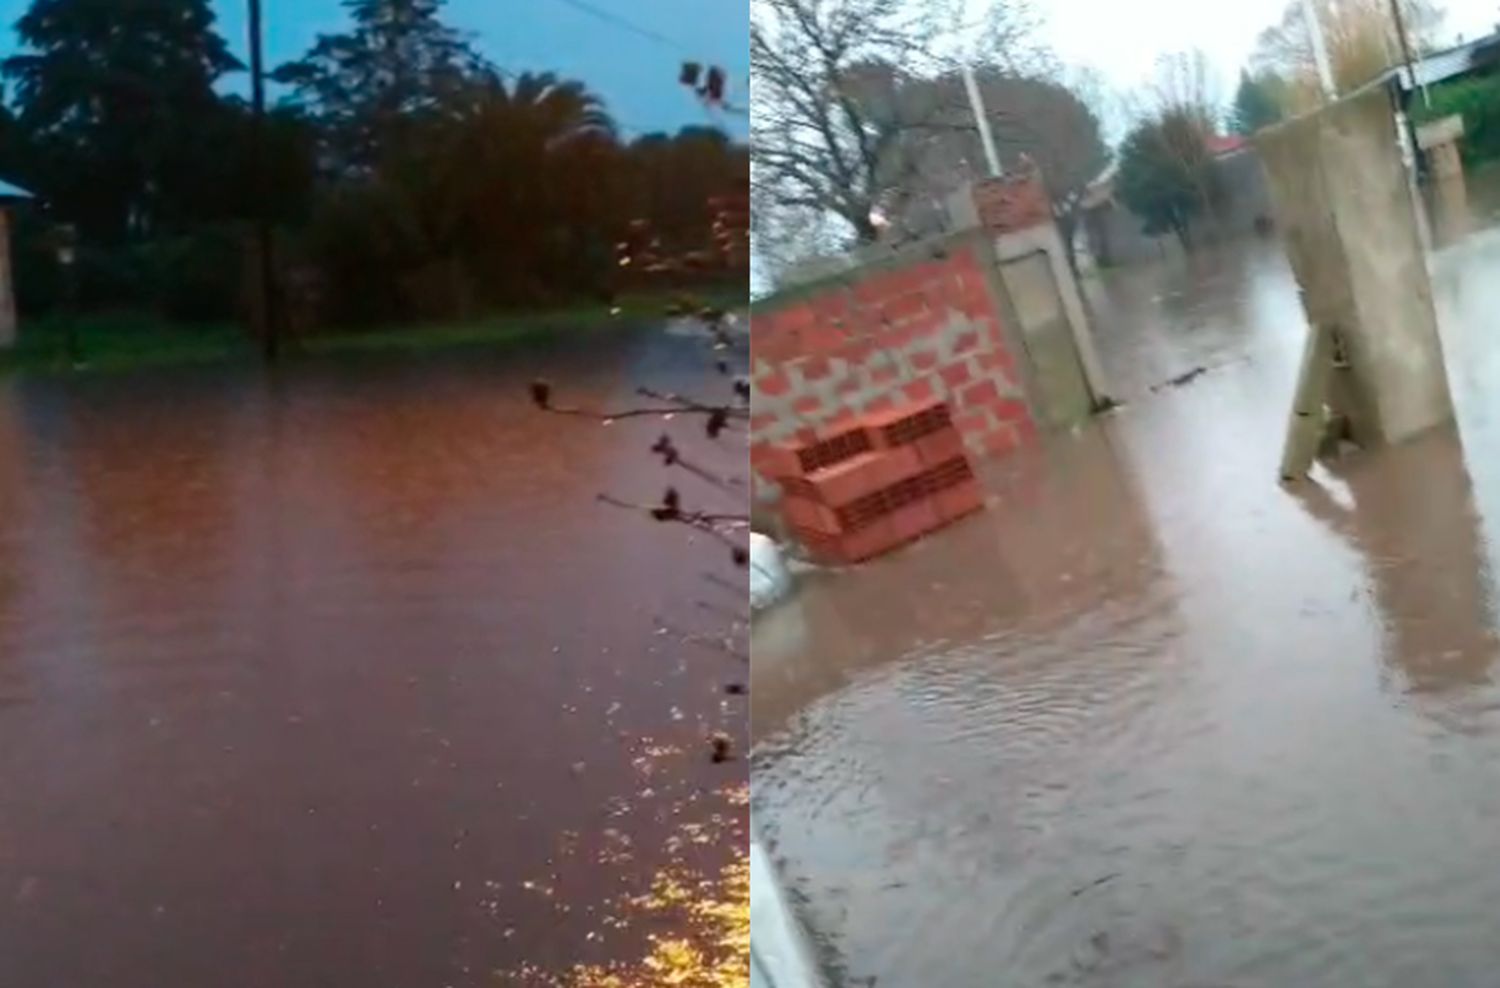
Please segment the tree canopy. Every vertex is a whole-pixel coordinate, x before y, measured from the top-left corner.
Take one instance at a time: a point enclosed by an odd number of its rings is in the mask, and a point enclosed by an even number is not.
[[[1277,95],[1281,85],[1279,78],[1271,75],[1252,76],[1248,71],[1242,71],[1231,110],[1230,123],[1235,133],[1248,136],[1265,127],[1280,121],[1284,115],[1282,107]]]
[[[802,224],[819,225],[826,216],[840,220],[856,241],[871,242],[880,233],[870,214],[890,191],[902,189],[912,176],[910,155],[902,149],[903,137],[925,120],[913,118],[913,104],[901,95],[908,81],[934,77],[981,56],[1007,72],[1019,74],[1031,66],[1035,50],[1030,41],[1035,25],[1024,0],[998,0],[987,5],[972,51],[961,52],[955,26],[972,20],[970,6],[958,0],[934,0],[916,5],[903,0],[754,0],[751,9],[751,57],[755,88],[751,143],[759,200],[778,213],[800,216]]]
[[[1078,207],[1089,184],[1103,172],[1111,157],[1096,113],[1074,89],[1052,78],[1007,73],[994,67],[976,73],[993,139],[1005,168],[1014,169],[1027,159],[1041,170],[1065,242],[1071,242]],[[900,141],[908,177],[901,191],[905,200],[918,202],[939,197],[984,174],[985,157],[961,77],[954,72],[929,80],[913,80],[904,84],[899,97],[912,123]]]
[[[476,78],[493,72],[487,61],[478,54],[467,36],[444,23],[440,16],[444,0],[344,0],[353,24],[347,32],[321,35],[302,59],[277,68],[273,78],[291,88],[291,100],[319,123],[335,167],[372,168],[382,148],[400,139],[400,132],[441,111],[451,101],[460,99]]]
[[[1120,148],[1119,168],[1116,180],[1119,195],[1130,210],[1142,219],[1144,231],[1149,234],[1173,233],[1186,245],[1190,242],[1192,221],[1210,207],[1213,195],[1214,176],[1203,123],[1196,115],[1178,110],[1171,110],[1136,125],[1126,136]]]
[[[1310,0],[1320,24],[1335,86],[1341,94],[1364,84],[1402,59],[1401,45],[1388,0]],[[1287,83],[1282,98],[1282,112],[1300,112],[1319,104],[1323,99],[1309,26],[1303,12],[1303,0],[1288,0],[1279,20],[1260,33],[1251,57],[1252,69],[1259,73],[1273,72]],[[1445,14],[1432,0],[1397,0],[1414,56],[1431,48]]]
[[[61,303],[63,282],[47,228],[56,221],[77,225],[78,249],[71,305],[152,308],[176,318],[221,319],[237,315],[246,286],[248,220],[267,217],[274,223],[280,284],[294,286],[319,323],[381,323],[469,315],[494,307],[614,291],[623,275],[614,250],[629,235],[645,239],[662,258],[663,277],[684,276],[671,259],[688,254],[722,278],[734,261],[715,201],[742,192],[748,180],[748,150],[708,127],[626,141],[599,95],[582,81],[543,72],[505,72],[480,55],[470,38],[444,21],[442,0],[347,0],[348,28],[319,37],[302,57],[275,71],[285,96],[259,125],[242,97],[225,94],[222,79],[241,68],[216,30],[209,0],[34,0],[18,25],[23,49],[3,63],[14,112],[0,111],[0,175],[38,193],[46,207],[24,213],[16,235],[17,288],[24,315]],[[673,89],[672,67],[665,64],[661,85]]]
[[[220,77],[241,67],[215,29],[215,18],[207,0],[158,0],[152,3],[110,4],[87,0],[36,0],[16,25],[23,51],[4,60],[3,71],[11,85],[19,126],[32,152],[21,179],[42,193],[91,236],[110,242],[121,242],[131,232],[184,222],[186,188],[208,164],[206,146],[186,136],[222,126],[224,107],[214,88]]]

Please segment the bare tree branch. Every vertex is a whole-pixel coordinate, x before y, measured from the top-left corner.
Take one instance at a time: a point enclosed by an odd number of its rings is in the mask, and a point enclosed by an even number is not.
[[[797,211],[823,212],[838,217],[860,242],[874,241],[879,233],[871,214],[883,198],[902,197],[912,170],[900,137],[923,120],[896,96],[903,82],[949,72],[977,38],[983,40],[991,57],[1020,64],[1037,25],[1026,0],[994,0],[978,23],[960,24],[964,4],[956,0],[754,0],[752,7],[751,65],[757,84],[752,132],[752,184],[759,200]]]

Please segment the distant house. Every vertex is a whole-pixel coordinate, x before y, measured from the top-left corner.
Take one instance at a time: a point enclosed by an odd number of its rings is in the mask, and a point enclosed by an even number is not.
[[[1387,70],[1369,84],[1386,86],[1401,106],[1407,110],[1408,147],[1421,146],[1411,114],[1420,114],[1426,90],[1435,85],[1460,81],[1467,78],[1495,73],[1500,67],[1500,30],[1481,37],[1430,53],[1414,62],[1410,68],[1403,64]],[[1418,157],[1418,169],[1424,173],[1432,166],[1431,155],[1423,154]],[[1481,121],[1467,120],[1465,126],[1485,126]],[[1449,154],[1455,150],[1450,142],[1445,145]]]
[[[17,315],[11,259],[10,228],[10,211],[18,204],[29,201],[34,198],[31,193],[0,179],[0,350],[14,345],[17,331]]]
[[[1216,235],[1222,237],[1242,236],[1262,228],[1271,221],[1272,207],[1263,167],[1253,145],[1245,138],[1235,134],[1209,138],[1209,149],[1213,154],[1221,198],[1215,210]]]
[[[1129,210],[1118,198],[1115,187],[1118,166],[1112,162],[1087,188],[1079,207],[1082,218],[1079,225],[1087,255],[1099,266],[1114,266],[1163,257],[1177,247],[1171,236],[1151,236],[1143,232],[1143,221]]]
[[[1383,73],[1373,82],[1392,86],[1397,90],[1404,102],[1409,102],[1422,87],[1494,71],[1500,64],[1500,30],[1489,34],[1430,53],[1416,60],[1410,71],[1405,64],[1396,66]]]

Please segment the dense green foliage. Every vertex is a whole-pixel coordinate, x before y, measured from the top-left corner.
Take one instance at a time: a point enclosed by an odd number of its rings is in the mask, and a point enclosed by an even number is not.
[[[1145,232],[1152,235],[1173,232],[1186,245],[1190,238],[1192,221],[1209,207],[1214,198],[1215,173],[1206,142],[1207,129],[1202,121],[1185,112],[1169,112],[1139,124],[1128,133],[1121,145],[1117,187],[1122,200],[1130,210],[1142,219]]]
[[[1427,106],[1420,98],[1412,100],[1411,111],[1413,121],[1420,123],[1456,114],[1461,115],[1464,122],[1464,135],[1458,144],[1466,164],[1478,164],[1500,159],[1500,75],[1484,75],[1435,86],[1430,89],[1431,106]]]
[[[1251,76],[1248,72],[1242,71],[1230,115],[1230,126],[1236,134],[1248,136],[1265,127],[1280,121],[1285,116],[1277,92],[1285,87],[1276,77],[1267,75]]]
[[[75,315],[43,315],[30,320],[16,347],[0,351],[0,373],[16,370],[31,372],[70,371],[81,365],[93,373],[146,367],[257,360],[260,353],[238,325],[221,322],[171,322],[146,314],[113,312]],[[492,314],[466,321],[410,323],[375,327],[356,333],[326,333],[303,341],[302,350],[309,357],[389,352],[415,353],[432,350],[517,344],[562,334],[581,339],[655,321],[679,297],[673,292],[646,292],[622,296],[612,307],[591,303]],[[733,282],[696,291],[693,296],[703,304],[725,308],[738,304],[743,296],[743,283]]]
[[[347,29],[319,37],[302,59],[275,70],[277,103],[269,116],[261,146],[265,173],[257,180],[254,123],[245,100],[222,92],[241,67],[216,29],[209,0],[162,0],[125,4],[80,0],[35,0],[17,26],[22,50],[3,64],[10,100],[0,115],[0,177],[37,193],[39,202],[18,211],[14,239],[17,290],[24,317],[58,311],[146,310],[168,319],[229,323],[241,318],[248,291],[250,225],[263,208],[276,226],[278,277],[296,328],[474,319],[493,309],[601,297],[623,288],[614,246],[634,230],[667,255],[714,244],[713,198],[748,184],[748,152],[715,130],[696,128],[624,142],[602,103],[584,84],[546,74],[509,74],[486,62],[467,36],[442,22],[443,0],[346,0]],[[61,224],[77,230],[77,263],[68,277],[58,263],[54,234]]]

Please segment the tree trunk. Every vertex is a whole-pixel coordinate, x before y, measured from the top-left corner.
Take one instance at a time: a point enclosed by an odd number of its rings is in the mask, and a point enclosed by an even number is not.
[[[854,215],[848,212],[841,213],[855,230],[857,243],[861,245],[875,243],[879,238],[879,231],[873,223],[867,210],[863,215]]]
[[[1077,220],[1076,213],[1072,211],[1066,211],[1057,215],[1056,220],[1057,227],[1063,243],[1065,256],[1071,271],[1075,278],[1080,275],[1076,248]]]
[[[1185,251],[1192,251],[1192,241],[1189,222],[1183,218],[1174,216],[1172,223],[1173,230],[1177,235],[1181,245]]]

